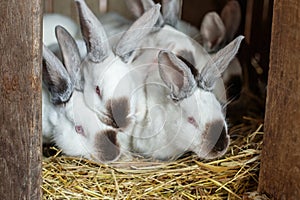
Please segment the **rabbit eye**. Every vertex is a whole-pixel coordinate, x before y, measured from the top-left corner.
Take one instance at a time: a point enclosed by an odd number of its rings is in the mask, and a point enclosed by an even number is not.
[[[102,94],[100,89],[99,86],[96,86],[96,92],[99,97],[102,98]]]
[[[197,128],[199,127],[199,126],[194,117],[188,117],[188,122]]]
[[[81,125],[77,125],[76,124],[75,129],[78,134],[85,135],[83,127]]]

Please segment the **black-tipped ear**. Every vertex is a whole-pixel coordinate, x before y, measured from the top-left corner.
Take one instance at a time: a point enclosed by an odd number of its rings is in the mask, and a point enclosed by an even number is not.
[[[73,83],[75,83],[81,79],[80,74],[80,68],[81,60],[79,50],[77,45],[75,41],[72,36],[68,33],[68,31],[61,26],[57,26],[55,29],[56,36],[62,53],[64,65],[67,71],[68,72]]]
[[[159,72],[162,79],[167,86],[168,86],[171,91],[171,98],[174,100],[179,101],[193,94],[194,90],[195,89],[197,84],[191,71],[187,65],[173,54],[173,53],[166,51],[160,51],[158,56]]]
[[[212,90],[217,79],[221,77],[222,73],[226,70],[229,64],[237,53],[241,43],[244,38],[244,36],[239,36],[234,40],[222,49],[217,52],[206,64],[202,69],[199,74],[196,78],[199,87],[205,90],[210,91]]]
[[[162,12],[165,23],[166,24],[168,24],[174,27],[176,27],[176,25],[178,21],[181,17],[182,4],[182,0],[163,0],[162,3]]]
[[[44,45],[43,48],[43,65],[42,76],[43,82],[48,89],[50,93],[51,98],[51,102],[54,104],[59,104],[67,102],[70,98],[72,94],[74,89],[74,85],[70,78],[70,77],[68,73],[63,65],[57,57]]]
[[[97,18],[88,7],[85,2],[84,0],[75,0],[78,9],[81,28],[81,31],[85,41],[87,45],[88,58],[93,62],[97,63],[101,62],[109,55],[110,49],[109,42],[108,40],[105,32],[102,25]]]
[[[160,14],[160,6],[161,5],[157,4],[154,6],[140,17],[139,19],[134,22],[128,30],[122,36],[115,49],[115,51],[116,55],[120,56],[122,60],[126,63],[130,62],[130,61],[133,57],[132,53],[140,46],[140,44],[147,34],[148,34],[153,31],[155,25]]]

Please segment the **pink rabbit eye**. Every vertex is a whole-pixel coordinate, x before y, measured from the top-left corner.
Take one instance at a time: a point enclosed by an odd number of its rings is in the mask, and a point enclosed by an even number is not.
[[[99,86],[96,86],[96,92],[101,99],[102,97],[102,96]]]
[[[83,127],[81,125],[77,125],[76,124],[75,129],[78,134],[85,135]]]
[[[188,122],[197,128],[200,126],[198,124],[194,118],[195,117],[188,117]]]

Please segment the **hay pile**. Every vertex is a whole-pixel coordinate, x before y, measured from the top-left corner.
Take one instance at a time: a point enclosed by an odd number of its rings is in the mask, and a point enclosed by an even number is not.
[[[233,126],[230,130],[232,140],[231,145],[226,155],[217,160],[211,161],[198,160],[194,155],[190,155],[173,162],[163,162],[144,161],[140,159],[130,162],[120,162],[113,165],[104,165],[77,158],[61,156],[56,155],[43,160],[43,182],[42,187],[44,199],[242,199],[246,193],[256,191],[257,185],[263,134],[262,129],[262,120],[253,119],[244,117],[243,121],[240,125]]]

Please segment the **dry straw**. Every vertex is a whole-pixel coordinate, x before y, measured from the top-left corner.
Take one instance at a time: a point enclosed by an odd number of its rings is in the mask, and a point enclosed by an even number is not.
[[[262,129],[262,121],[244,117],[243,123],[232,127],[230,130],[232,140],[231,145],[226,155],[219,159],[208,161],[200,160],[193,155],[188,155],[174,162],[161,162],[147,161],[139,159],[129,162],[119,162],[112,165],[105,165],[78,158],[62,156],[58,156],[59,152],[54,156],[43,160],[43,182],[42,187],[44,199],[243,199],[248,192],[256,191],[257,185],[263,134]]]

